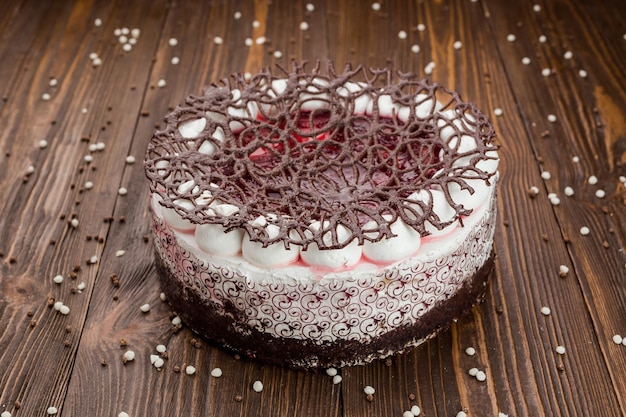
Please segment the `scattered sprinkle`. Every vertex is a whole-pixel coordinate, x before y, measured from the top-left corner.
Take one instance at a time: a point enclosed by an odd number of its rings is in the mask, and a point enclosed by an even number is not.
[[[615,334],[612,338],[613,342],[616,344],[622,344],[623,340],[624,340],[621,335],[617,334]]]
[[[435,65],[434,61],[430,61],[426,66],[424,70],[425,74],[429,75],[432,74],[433,71],[435,67]]]
[[[594,175],[593,175],[588,178],[588,183],[592,185],[594,185],[598,183],[598,178]]]
[[[83,159],[84,159],[85,162],[91,162],[93,159],[94,158],[90,155],[85,155]]]
[[[507,39],[508,42],[514,42],[516,40],[516,36],[513,34],[508,34],[506,39]]]
[[[309,29],[309,24],[306,22],[304,21],[300,23],[299,27],[301,31],[305,31]]]
[[[73,228],[77,228],[79,224],[79,223],[78,219],[74,218],[70,221],[70,224]]]
[[[570,51],[566,51],[564,54],[564,59],[568,60],[572,58],[573,57],[573,53]]]
[[[210,372],[211,376],[217,378],[221,377],[223,373],[221,369],[222,368],[215,368]]]
[[[475,368],[470,368],[468,372],[469,375],[473,377],[475,377],[479,371],[478,369],[474,367]]]
[[[543,68],[541,74],[545,77],[546,77],[550,76],[552,71],[551,70],[550,68]]]
[[[481,382],[484,382],[486,379],[486,373],[483,371],[478,371],[476,375],[476,379]]]
[[[619,180],[622,184],[626,184],[626,176],[619,176],[618,180],[619,178]]]
[[[86,288],[86,284],[83,282],[82,282],[78,284],[77,289],[80,292]]]
[[[43,149],[47,147],[48,145],[48,144],[47,140],[43,139],[39,141],[38,145],[40,149]]]
[[[64,315],[68,315],[70,312],[70,308],[66,305],[62,305],[59,309],[58,311],[62,314]]]
[[[258,380],[253,383],[252,388],[255,392],[260,393],[263,389],[263,385],[261,381]]]
[[[216,45],[220,45],[223,44],[223,38],[219,36],[215,36],[214,38],[214,42]]]
[[[167,295],[166,297],[165,293],[161,292],[159,296],[160,300],[163,302],[167,301]]]
[[[100,18],[96,18],[94,21],[94,25],[97,27],[100,27],[102,24],[102,20]]]
[[[495,108],[493,112],[495,116],[501,116],[503,114],[503,110],[500,108]]]
[[[373,2],[371,6],[372,10],[377,11],[378,11],[382,8],[381,7],[380,3],[376,2]]]
[[[257,38],[256,37],[255,43],[258,45],[262,45],[266,42],[266,38],[265,36],[261,36]]]
[[[541,174],[541,178],[545,180],[549,180],[551,177],[551,175],[549,171],[543,171]]]
[[[413,413],[410,411],[404,411],[402,415],[402,417],[413,417]]]
[[[47,414],[50,415],[54,415],[58,413],[58,409],[57,408],[52,406],[47,409]]]
[[[279,50],[275,50],[273,54],[274,58],[278,59],[282,58],[283,55],[281,51]]]
[[[570,197],[574,195],[574,189],[572,187],[568,186],[567,185],[564,189],[564,193],[565,195]]]
[[[462,411],[459,411],[456,415],[456,417],[467,417],[467,416],[466,412]]]
[[[133,28],[130,32],[131,36],[136,39],[137,38],[140,36],[140,32],[141,32],[139,28]]]
[[[528,194],[532,197],[536,196],[538,195],[540,191],[538,187],[536,186],[531,186],[528,191]],[[542,176],[543,178],[543,175]]]
[[[425,25],[421,23],[417,25],[417,30],[420,31],[424,31],[425,29]]]
[[[541,308],[540,312],[545,316],[547,316],[551,314],[551,309],[549,307],[545,306]]]
[[[569,272],[569,268],[565,265],[560,265],[559,268],[559,276],[561,277],[565,277],[567,276]]]
[[[557,117],[553,114],[549,114],[547,117],[548,121],[552,123],[556,122],[557,121]]]
[[[242,13],[240,11],[236,11],[234,14],[234,18],[235,20],[239,20],[242,16]]]
[[[118,416],[119,417],[129,417],[129,414],[125,412],[124,413],[123,411],[119,413]]]
[[[92,60],[92,65],[95,67],[100,66],[102,64],[102,60],[98,57],[96,57],[96,58]]]
[[[580,228],[580,234],[584,236],[588,235],[590,233],[590,229],[588,227],[584,226]]]
[[[144,313],[146,313],[150,311],[150,305],[146,303],[140,306],[140,311]]]
[[[364,387],[364,393],[367,395],[373,395],[375,393],[375,389],[371,386],[368,385]]]
[[[49,81],[49,86],[53,87],[57,85],[58,84],[58,80],[54,78],[51,78]]]
[[[529,65],[531,62],[530,58],[528,57],[523,57],[522,59],[522,63],[525,65]]]
[[[606,192],[604,190],[600,189],[598,189],[597,191],[596,189],[595,196],[598,198],[604,198],[606,196]]]
[[[336,375],[334,376],[333,377],[333,384],[336,385],[342,382],[342,376],[340,375]]]
[[[129,362],[134,360],[135,359],[135,355],[134,351],[131,350],[127,350],[123,355],[123,361],[125,362]]]
[[[579,76],[582,78],[586,78],[588,75],[587,71],[586,71],[582,69],[580,70],[579,71]]]
[[[420,52],[420,46],[416,44],[415,44],[411,46],[411,52],[415,53],[416,54]]]
[[[126,188],[124,187],[120,187],[118,191],[118,194],[123,196],[124,194],[125,196],[128,192]]]
[[[50,100],[51,97],[50,94],[46,93],[43,93],[41,99],[42,97],[42,100],[46,101]]]
[[[120,250],[116,251],[115,255],[116,257],[120,257],[124,255],[126,253],[125,250]]]
[[[35,171],[35,167],[32,165],[31,165],[27,167],[26,171],[26,175],[30,175],[34,173]]]
[[[98,258],[95,254],[94,256],[90,257],[89,262],[90,264],[94,264],[98,262]]]
[[[166,350],[167,349],[165,345],[161,344],[160,344],[156,346],[156,351],[159,353],[164,353]]]
[[[473,356],[477,353],[476,352],[475,348],[470,346],[465,349],[465,353],[469,356]]]
[[[53,277],[53,282],[57,284],[61,284],[63,282],[64,278],[62,275],[55,275],[57,276]]]
[[[413,406],[412,406],[411,410],[410,410],[413,415],[414,416],[416,417],[420,415],[421,414],[421,410],[419,406],[415,405]]]
[[[545,35],[543,35],[539,36],[539,39],[538,39],[540,43],[544,43],[548,40],[547,39]]]
[[[580,160],[579,156],[573,156],[572,158],[572,162],[577,163],[581,162],[580,161]]]
[[[556,206],[560,205],[560,199],[556,196],[557,195],[552,193],[552,195],[549,195],[548,198],[550,202],[552,205]]]
[[[195,366],[189,365],[185,368],[185,372],[187,375],[191,375],[195,374],[196,370]]]
[[[254,20],[252,23],[252,27],[255,28],[261,27],[260,26],[260,22],[258,20]]]
[[[246,46],[252,46],[254,42],[253,41],[251,38],[246,38],[244,42]]]
[[[461,49],[462,47],[462,42],[460,41],[455,41],[453,45],[453,48],[457,50]]]
[[[93,188],[94,185],[92,181],[87,181],[86,183],[85,181],[84,188],[88,190]]]
[[[398,32],[398,38],[403,40],[407,38],[407,32],[403,30],[402,30]]]
[[[171,64],[174,65],[178,65],[180,61],[179,57],[175,57],[177,56],[171,58]]]
[[[176,326],[177,325],[181,324],[182,322],[180,318],[181,317],[176,316],[172,319],[171,323]]]
[[[308,12],[312,12],[316,9],[315,8],[314,4],[310,3],[307,3],[306,5],[306,9]]]
[[[166,86],[166,80],[164,79],[160,79],[157,83],[157,87],[162,88]]]
[[[538,12],[542,11],[541,10],[541,6],[539,4],[535,4],[534,6],[533,4],[533,11]]]
[[[560,355],[564,355],[566,352],[566,350],[564,346],[559,345],[559,346],[556,347],[556,353],[558,353]]]
[[[3,411],[0,415],[0,417],[11,417],[11,413],[8,411]]]
[[[132,164],[136,162],[136,158],[134,156],[130,155],[128,156],[127,156],[125,160],[127,164]]]
[[[132,44],[128,43],[125,43],[122,47],[123,51],[128,52],[132,50]]]
[[[179,43],[178,42],[177,38],[173,38],[173,37],[168,40],[168,44],[171,46],[175,46]]]
[[[327,375],[332,377],[338,374],[338,370],[336,368],[332,367],[326,370],[326,373]]]

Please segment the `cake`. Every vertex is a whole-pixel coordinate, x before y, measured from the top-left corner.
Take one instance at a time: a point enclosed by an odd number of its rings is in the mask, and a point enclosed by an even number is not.
[[[339,73],[331,63],[325,68],[293,64],[292,68],[262,69],[257,75],[235,74],[205,88],[201,95],[191,95],[165,117],[164,128],[155,132],[146,151],[145,168],[149,182],[156,265],[160,282],[169,303],[185,325],[221,347],[270,363],[308,369],[362,364],[406,351],[428,340],[471,309],[483,297],[494,259],[493,240],[495,226],[498,157],[493,126],[477,107],[441,85],[406,73],[347,66]]]

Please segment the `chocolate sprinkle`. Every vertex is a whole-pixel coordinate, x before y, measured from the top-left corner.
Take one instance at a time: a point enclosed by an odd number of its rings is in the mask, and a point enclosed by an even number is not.
[[[314,241],[320,249],[340,249],[355,239],[361,244],[366,240],[375,242],[393,236],[390,226],[399,218],[423,236],[430,234],[425,227],[426,220],[440,230],[472,212],[451,197],[448,186],[454,182],[462,189],[475,192],[465,180],[478,179],[488,182],[493,174],[479,169],[476,163],[495,158],[487,152],[498,149],[493,143],[495,132],[485,115],[471,103],[463,102],[457,93],[408,73],[393,74],[391,70],[347,66],[340,75],[330,63],[324,76],[319,64],[308,73],[303,65],[294,63],[291,72],[279,66],[282,77],[276,76],[267,68],[248,79],[239,73],[205,88],[202,96],[192,96],[165,117],[165,129],[155,132],[146,152],[146,175],[151,181],[151,191],[159,195],[161,204],[195,224],[222,224],[227,232],[237,228],[245,229],[251,239],[266,246],[278,242],[306,247]],[[443,222],[434,211],[431,190],[440,190],[456,213],[452,219]],[[206,123],[197,137],[183,137],[179,126],[203,118]],[[371,98],[371,114],[355,114],[358,99],[366,95]],[[462,135],[473,137],[477,147],[468,153],[458,150]],[[217,213],[209,207],[223,202],[236,206],[238,210],[228,215]],[[394,111],[381,115],[380,100],[391,101]],[[348,228],[350,239],[339,240],[337,226]],[[457,140],[444,141],[440,134],[445,127]],[[268,235],[266,224],[276,225],[278,233]],[[203,146],[216,149],[212,152],[199,152]],[[319,230],[310,226],[316,221],[323,225]],[[406,117],[398,117],[402,109],[406,110]],[[345,88],[347,82],[359,88]],[[264,218],[263,224],[254,221],[260,217]]]

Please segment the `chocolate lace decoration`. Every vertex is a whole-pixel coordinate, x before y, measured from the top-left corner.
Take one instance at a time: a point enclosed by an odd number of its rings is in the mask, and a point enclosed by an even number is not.
[[[155,132],[147,150],[145,164],[147,177],[151,180],[151,191],[159,195],[163,206],[174,210],[184,218],[196,224],[222,224],[227,231],[243,227],[251,239],[266,246],[277,242],[306,246],[314,242],[321,249],[343,248],[356,238],[361,245],[365,240],[376,241],[394,236],[389,226],[399,218],[423,236],[427,236],[426,221],[440,230],[471,212],[453,199],[448,188],[451,182],[474,193],[467,179],[488,181],[493,174],[477,168],[477,162],[497,158],[493,156],[495,132],[488,120],[473,104],[463,102],[457,93],[425,80],[417,80],[413,74],[397,73],[395,81],[391,71],[346,67],[340,75],[330,63],[324,76],[318,65],[308,73],[302,64],[294,64],[291,72],[280,67],[282,78],[265,69],[249,78],[236,74],[206,88],[201,96],[192,96],[165,117],[166,129]],[[452,219],[443,222],[433,210],[432,190],[441,190],[455,213]],[[459,149],[462,136],[470,136],[477,143],[474,149],[466,153]],[[191,124],[201,131],[197,134],[181,133]],[[368,115],[361,108],[367,97],[371,99]],[[237,208],[226,211],[219,209],[224,202]],[[445,141],[440,137],[444,127],[450,137]],[[349,237],[340,236],[341,225]],[[385,102],[392,103],[392,107],[378,105]]]

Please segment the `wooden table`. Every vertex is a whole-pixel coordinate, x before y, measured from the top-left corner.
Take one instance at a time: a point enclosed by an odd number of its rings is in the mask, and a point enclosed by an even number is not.
[[[46,416],[51,406],[62,416],[211,416],[400,416],[417,404],[423,416],[456,416],[462,409],[470,416],[615,416],[626,414],[626,349],[613,335],[626,335],[626,187],[626,8],[621,0],[551,1],[446,0],[362,2],[354,0],[270,1],[75,1],[1,0],[0,21],[0,410],[15,416]],[[365,366],[340,369],[342,382],[335,385],[328,374],[287,370],[236,357],[203,341],[187,329],[173,333],[169,307],[161,301],[153,263],[147,204],[148,186],[142,164],[146,144],[166,113],[189,94],[236,71],[257,72],[262,66],[331,59],[339,69],[348,62],[426,74],[458,92],[488,113],[498,132],[502,162],[496,242],[497,264],[484,302],[447,332],[407,354]],[[167,358],[160,372],[149,361],[160,343],[167,347]],[[129,49],[115,31],[122,28],[141,30],[127,34]],[[485,372],[485,382],[468,375],[471,367]],[[127,349],[135,352],[135,360],[124,364],[122,358]],[[369,400],[363,390],[368,384],[377,390]],[[265,387],[259,394],[251,388],[258,379]],[[218,366],[224,373],[219,379],[209,373]],[[195,366],[195,375],[185,373],[187,365]],[[67,306],[57,312],[54,302]]]

